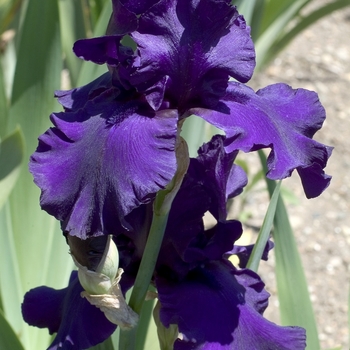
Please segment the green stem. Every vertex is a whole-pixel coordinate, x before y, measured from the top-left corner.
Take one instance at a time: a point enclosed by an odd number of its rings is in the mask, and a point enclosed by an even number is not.
[[[145,298],[153,273],[160,249],[167,223],[169,212],[165,212],[161,209],[164,198],[164,192],[169,192],[165,190],[158,193],[155,202],[152,222],[147,242],[132,292],[129,303],[130,307],[137,313],[140,315]],[[129,331],[122,331],[121,329],[120,335],[119,350],[132,350],[136,349],[136,340],[137,326],[135,328]]]

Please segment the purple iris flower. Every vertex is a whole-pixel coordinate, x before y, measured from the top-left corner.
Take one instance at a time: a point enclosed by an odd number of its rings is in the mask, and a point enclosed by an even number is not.
[[[255,92],[244,84],[252,77],[255,64],[255,55],[249,27],[228,0],[114,0],[112,16],[105,36],[76,41],[74,51],[78,57],[108,66],[109,71],[87,85],[67,91],[57,91],[56,96],[65,111],[51,114],[52,127],[40,136],[38,148],[30,159],[30,168],[36,184],[41,188],[41,207],[59,220],[65,234],[84,239],[112,234],[119,250],[121,267],[125,270],[121,283],[123,293],[133,284],[144,249],[152,216],[152,204],[156,194],[170,182],[177,170],[176,150],[182,125],[189,115],[194,114],[225,132],[226,137],[218,136],[200,149],[198,157],[191,160],[188,171],[172,205],[167,227],[153,277],[161,305],[160,320],[164,325],[177,324],[181,337],[174,343],[175,349],[221,350],[238,349],[305,349],[305,331],[298,327],[279,327],[262,318],[269,298],[258,275],[248,270],[235,268],[226,257],[231,253],[249,253],[249,248],[234,248],[233,244],[240,237],[242,230],[239,221],[227,220],[226,201],[239,194],[246,183],[245,173],[233,163],[238,151],[250,152],[265,148],[271,149],[267,162],[268,178],[283,179],[297,169],[307,197],[316,197],[329,185],[330,177],[323,172],[332,149],[313,140],[314,135],[321,127],[326,114],[315,93],[301,89],[295,90],[284,84],[271,85]],[[100,311],[79,296],[82,289],[74,272],[68,287],[60,292],[42,286],[27,293],[22,307],[24,319],[33,326],[46,327],[57,335],[50,349],[66,348],[83,349],[105,340],[116,329]],[[202,217],[208,210],[218,222],[213,228],[205,229]],[[136,50],[125,45],[127,35],[135,42]]]
[[[323,123],[325,112],[315,93],[301,89],[295,90],[284,84],[275,84],[255,92],[243,84],[251,78],[255,64],[255,55],[249,27],[228,0],[178,0],[120,1],[114,0],[108,35],[97,38],[80,40],[74,44],[74,52],[81,58],[108,65],[109,71],[88,85],[68,91],[57,91],[56,96],[65,111],[50,115],[54,126],[39,138],[39,145],[30,162],[30,169],[36,183],[42,190],[41,207],[62,222],[62,229],[72,235],[83,238],[116,232],[120,224],[130,229],[126,216],[139,206],[150,202],[158,191],[164,188],[174,175],[177,167],[175,154],[176,142],[181,125],[187,116],[194,114],[226,132],[225,149],[228,153],[239,150],[247,152],[270,147],[267,176],[273,180],[288,177],[295,168],[300,175],[307,197],[316,197],[328,186],[330,179],[323,171],[332,149],[311,139]],[[123,45],[126,32],[136,42],[136,51]],[[232,76],[236,82],[229,81]]]
[[[268,302],[268,294],[264,289],[264,285],[256,273],[246,269],[238,270],[225,256],[233,249],[233,244],[242,234],[241,224],[234,220],[226,220],[224,205],[228,200],[241,192],[247,181],[245,174],[242,169],[233,164],[235,156],[226,153],[224,149],[225,137],[216,135],[211,142],[202,146],[196,159],[191,159],[189,170],[173,203],[153,279],[161,305],[160,320],[166,326],[177,323],[180,334],[174,345],[174,349],[265,349],[296,350],[305,348],[305,331],[298,327],[280,327],[266,320],[262,316]],[[56,291],[42,286],[27,293],[22,308],[25,320],[32,325],[49,328],[50,332],[57,332],[57,336],[49,349],[67,348],[84,349],[106,339],[115,328],[99,310],[87,303],[85,299],[78,297],[82,289],[74,273],[67,289]],[[134,228],[114,235],[120,251],[121,265],[125,271],[121,283],[124,291],[130,287],[134,281],[146,241],[150,223],[147,216],[151,204],[146,204],[136,208],[127,218]],[[216,226],[205,230],[203,216],[208,210],[218,219]],[[84,337],[85,333],[94,334],[94,337]],[[83,324],[81,320],[81,316],[85,314]]]
[[[50,334],[58,333],[49,348],[49,350],[66,349],[87,349],[102,342],[113,334],[117,326],[112,324],[99,309],[92,305],[85,299],[79,295],[83,290],[80,284],[75,270],[71,275],[68,287],[60,290],[56,290],[45,286],[35,288],[26,293],[22,307],[22,313],[24,320],[29,324],[41,328],[48,328]]]
[[[217,136],[200,149],[198,159],[192,159],[188,173],[174,201],[155,273],[155,283],[161,305],[160,320],[167,327],[171,324],[177,324],[181,337],[175,341],[174,350],[199,350],[260,349],[298,350],[305,349],[306,332],[300,327],[280,327],[264,319],[262,315],[268,304],[268,294],[264,289],[264,284],[257,274],[247,269],[237,270],[225,256],[232,250],[233,243],[242,235],[242,226],[237,220],[227,220],[223,213],[217,216],[217,208],[222,208],[227,199],[239,194],[247,182],[243,170],[233,164],[234,157],[224,151],[224,137]],[[210,229],[204,229],[202,218],[206,211],[211,212],[218,220],[216,225]]]

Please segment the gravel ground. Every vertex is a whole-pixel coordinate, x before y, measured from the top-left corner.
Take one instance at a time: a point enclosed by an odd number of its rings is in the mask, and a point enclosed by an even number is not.
[[[296,88],[301,87],[316,91],[327,112],[327,119],[321,131],[317,133],[315,138],[322,143],[335,147],[326,170],[333,178],[330,186],[319,198],[307,200],[303,194],[299,179],[293,175],[291,179],[284,181],[285,186],[298,198],[299,203],[287,205],[309,285],[309,289],[317,321],[321,348],[327,349],[341,346],[342,350],[349,349],[347,316],[349,287],[350,245],[350,222],[349,209],[350,187],[350,71],[350,7],[334,13],[316,23],[294,40],[266,71],[253,77],[252,87],[257,88],[278,82],[284,82]],[[261,274],[267,286],[267,290],[271,293],[270,306],[265,314],[270,320],[279,323],[278,306],[273,270],[274,258],[273,253],[270,260],[262,265]],[[247,207],[253,215],[247,222],[253,224],[261,222],[265,207],[261,198],[262,194],[256,193],[258,199],[252,197]],[[317,0],[317,6],[327,1]]]

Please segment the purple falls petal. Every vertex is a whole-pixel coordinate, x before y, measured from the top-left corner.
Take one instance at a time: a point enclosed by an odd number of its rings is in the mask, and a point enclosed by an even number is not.
[[[190,0],[161,0],[140,17],[138,30],[132,33],[132,38],[137,42],[140,60],[135,62],[136,72],[131,75],[131,83],[141,91],[147,91],[160,81],[166,76],[169,77],[167,91],[171,99],[182,108],[187,108],[190,103],[201,104],[207,106],[217,102],[217,98],[225,92],[229,75],[244,83],[251,78],[255,64],[255,55],[253,43],[250,37],[250,30],[243,19],[228,1],[204,0],[200,1]]]
[[[176,170],[175,146],[177,129],[177,113],[173,110],[164,110],[156,113],[145,104],[137,101],[117,101],[112,88],[91,101],[78,111],[53,114],[51,120],[55,126],[39,138],[39,145],[30,162],[30,169],[36,183],[42,190],[41,201],[42,208],[62,222],[62,229],[85,240],[86,236],[116,233],[118,219],[127,227],[124,217],[141,204],[149,202],[151,196],[169,183]]]
[[[86,349],[104,341],[115,331],[116,326],[107,320],[105,316],[99,309],[94,306],[90,305],[88,301],[79,294],[84,290],[80,285],[77,276],[77,272],[73,272],[70,279],[69,286],[61,290],[57,290],[43,286],[31,290],[25,295],[22,307],[22,312],[24,320],[29,324],[41,328],[49,328],[49,334],[58,333],[49,348],[49,350],[66,349]]]
[[[172,282],[160,278],[156,281],[161,304],[160,319],[166,327],[172,324],[178,324],[179,332],[183,334],[183,339],[175,342],[174,350],[269,350],[273,349],[284,350],[300,350],[305,349],[305,331],[298,327],[280,327],[263,318],[262,313],[267,305],[268,294],[264,289],[264,284],[254,272],[248,270],[238,271],[226,261],[208,263],[193,271],[182,282]]]
[[[248,87],[238,83],[231,82],[225,96],[217,106],[215,111],[202,109],[192,109],[191,112],[200,116],[209,122],[226,132],[226,151],[230,152],[238,149],[247,152],[267,147],[272,149],[267,161],[268,171],[267,176],[271,179],[282,179],[291,175],[293,170],[297,169],[302,181],[307,198],[317,197],[328,185],[331,177],[325,174],[323,170],[331,153],[332,148],[319,143],[312,139],[316,131],[320,129],[325,118],[325,112],[316,93],[302,89],[295,90],[285,84],[275,84],[260,90],[256,93]]]

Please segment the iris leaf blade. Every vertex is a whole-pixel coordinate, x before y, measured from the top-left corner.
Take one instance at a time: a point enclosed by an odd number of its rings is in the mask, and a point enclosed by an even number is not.
[[[21,334],[22,342],[27,345],[28,330],[23,327],[23,323],[21,315],[19,311],[22,297],[22,282],[21,282],[19,266],[17,262],[17,257],[11,219],[10,209],[7,202],[0,211],[0,292],[3,303],[3,309],[4,315],[16,334]]]
[[[256,60],[257,64],[256,67],[256,71],[262,68],[265,62],[265,58],[267,55],[270,48],[273,44],[278,38],[281,34],[287,25],[299,12],[303,7],[307,4],[308,0],[297,0],[276,18],[269,26],[257,39],[255,48],[256,50]]]
[[[10,325],[7,321],[3,314],[1,310],[0,311],[0,349],[22,350],[24,350],[24,349]]]
[[[70,82],[72,86],[76,86],[78,78],[82,63],[74,54],[72,50],[72,46],[77,39],[83,38],[87,35],[84,30],[84,20],[82,14],[81,2],[74,1],[68,0],[60,0],[59,3],[60,25],[62,41],[62,46],[65,57],[66,63],[69,73]]]
[[[287,32],[273,44],[268,52],[264,58],[264,66],[268,63],[296,37],[305,29],[320,19],[328,15],[337,10],[341,9],[345,7],[350,6],[350,0],[338,0],[321,7],[304,17],[301,17],[295,26],[291,30]]]
[[[248,268],[256,272],[258,271],[259,264],[270,235],[272,228],[279,196],[280,194],[281,180],[275,188],[272,195],[263,223],[259,233],[258,238],[255,244],[251,255],[247,264],[247,268]]]
[[[6,96],[5,84],[2,66],[0,62],[0,139],[4,137],[6,134],[7,125],[8,113],[8,102]]]
[[[91,62],[83,61],[78,80],[77,85],[80,86],[87,84],[101,75],[106,73],[107,69],[105,65],[98,65]],[[106,28],[106,23],[108,23],[112,9],[111,1],[107,1],[104,6],[96,25],[94,29],[94,37],[100,36],[105,34]]]
[[[112,341],[111,337],[109,337],[103,342],[95,346],[90,348],[90,350],[114,350],[113,342]]]
[[[280,198],[277,207],[275,221],[274,225],[275,229],[273,235],[275,244],[276,266],[276,278],[277,282],[278,296],[280,303],[280,311],[282,324],[287,325],[297,325],[306,329],[307,335],[307,349],[319,349],[320,347],[316,323],[314,314],[308,291],[307,284],[299,253],[296,244],[285,206],[281,197]]]
[[[9,135],[1,141],[0,146],[0,210],[5,203],[19,176],[24,152],[24,142],[23,135],[18,127],[13,133]]]
[[[57,103],[53,97],[53,91],[60,87],[62,60],[58,6],[57,1],[29,0],[19,35],[18,57],[14,79],[9,118],[8,130],[13,130],[17,124],[21,125],[26,145],[25,159],[19,179],[10,196],[9,205],[8,225],[12,232],[8,228],[8,233],[13,237],[14,251],[13,261],[18,265],[21,283],[18,293],[12,298],[16,308],[6,310],[6,316],[10,315],[15,318],[21,318],[20,307],[25,292],[34,287],[47,284],[55,288],[62,288],[68,279],[68,272],[71,268],[71,263],[65,243],[59,228],[59,223],[41,210],[39,204],[40,191],[34,184],[27,167],[30,154],[34,151],[38,142],[36,138],[50,126],[49,115],[52,111],[59,108]],[[11,324],[17,333],[23,334],[29,333],[28,338],[24,335],[23,342],[27,349],[43,349],[47,347],[49,338],[47,331],[29,327],[22,321],[20,326]]]
[[[275,246],[274,250],[276,259],[276,265],[275,269],[276,275],[278,297],[280,305],[280,309],[281,321],[283,325],[292,325],[302,327],[306,329],[307,339],[307,349],[311,350],[320,348],[316,323],[314,314],[308,290],[307,283],[303,267],[285,205],[281,196],[279,196],[274,221],[274,228],[273,235]],[[276,185],[275,182],[266,178],[267,188],[271,198]],[[266,156],[262,151],[258,151],[265,173],[267,173],[266,164]]]

